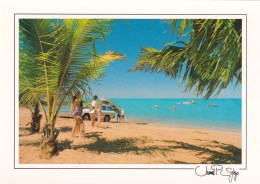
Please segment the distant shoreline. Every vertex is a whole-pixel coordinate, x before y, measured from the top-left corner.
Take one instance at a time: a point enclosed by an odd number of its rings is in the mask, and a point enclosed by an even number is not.
[[[188,98],[184,97],[185,98],[180,97],[182,98],[167,97],[160,97],[162,98],[158,97],[115,97],[117,98],[110,97],[106,97],[112,100],[115,99],[201,99],[207,101],[218,99],[238,99],[242,100],[242,96],[241,98],[210,98],[206,100],[206,99],[202,98],[190,97],[191,98],[186,97]],[[87,100],[92,100],[92,98],[87,98],[83,97],[84,100],[89,99]]]

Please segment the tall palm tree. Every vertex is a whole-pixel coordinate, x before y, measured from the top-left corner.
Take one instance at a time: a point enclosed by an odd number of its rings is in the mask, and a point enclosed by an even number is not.
[[[242,83],[242,19],[185,19],[183,20],[167,20],[171,27],[171,32],[177,35],[177,39],[175,42],[166,44],[163,49],[159,50],[149,47],[143,47],[139,58],[135,66],[129,71],[146,71],[164,73],[168,76],[174,78],[181,78],[181,83],[186,83],[184,90],[185,92],[195,88],[195,93],[198,95],[202,95],[207,99],[212,96],[216,96],[231,83],[235,81],[236,85]]]
[[[124,59],[123,55],[113,52],[108,52],[103,55],[96,54],[95,43],[98,39],[104,41],[105,35],[109,32],[111,25],[107,20],[81,19],[20,19],[19,24],[19,100],[21,106],[25,106],[35,101],[39,104],[45,124],[42,148],[42,155],[50,156],[55,150],[56,144],[55,140],[58,134],[55,130],[56,119],[63,103],[66,98],[79,91],[85,93],[90,93],[90,82],[101,77],[105,70],[107,65],[112,61],[116,59]],[[43,103],[44,99],[47,105],[45,107]]]

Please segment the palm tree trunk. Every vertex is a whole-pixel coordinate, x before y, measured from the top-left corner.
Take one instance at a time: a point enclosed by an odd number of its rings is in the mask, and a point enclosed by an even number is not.
[[[45,158],[49,159],[54,155],[57,153],[57,140],[56,140],[59,134],[59,131],[54,129],[54,121],[56,120],[51,120],[51,123],[46,123],[44,128],[43,131],[42,141],[41,148],[40,158]]]
[[[56,140],[59,134],[59,131],[55,129],[55,125],[57,114],[55,114],[55,111],[56,106],[54,103],[54,99],[52,96],[50,102],[50,107],[54,106],[55,108],[50,108],[49,111],[49,116],[48,121],[45,125],[44,129],[43,130],[43,134],[41,148],[40,158],[45,158],[49,159],[54,155],[57,153],[57,140]],[[58,113],[62,103],[58,106],[58,111],[57,109],[56,113]]]

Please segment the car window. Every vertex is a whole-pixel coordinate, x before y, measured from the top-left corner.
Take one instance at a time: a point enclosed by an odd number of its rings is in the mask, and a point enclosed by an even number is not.
[[[113,111],[113,108],[109,106],[107,108],[108,111]]]
[[[102,106],[102,110],[106,110],[106,106]]]

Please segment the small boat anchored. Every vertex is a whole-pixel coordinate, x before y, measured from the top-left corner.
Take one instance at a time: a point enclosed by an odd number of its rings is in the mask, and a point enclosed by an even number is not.
[[[152,107],[153,109],[157,109],[159,107],[157,105],[153,105]]]
[[[192,100],[189,100],[187,101],[181,103],[187,105],[193,104],[196,104],[196,101]]]
[[[171,107],[170,110],[174,111],[178,110],[177,109],[175,105]]]

